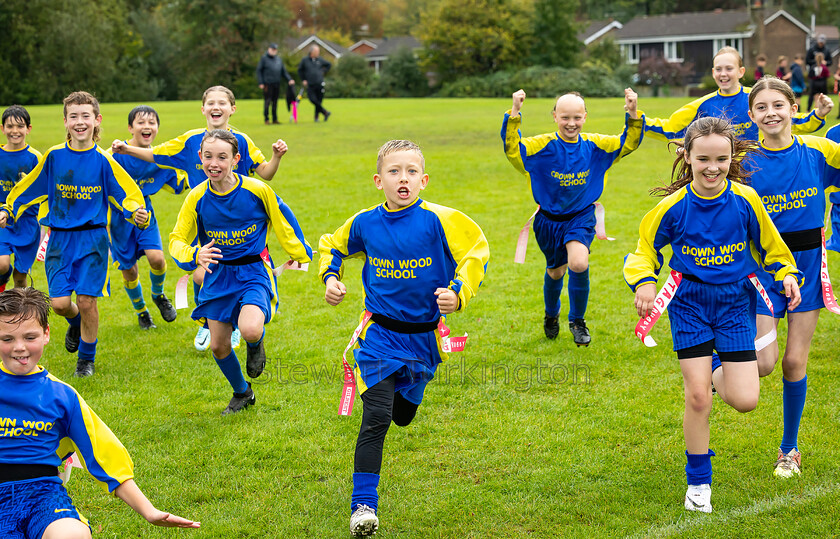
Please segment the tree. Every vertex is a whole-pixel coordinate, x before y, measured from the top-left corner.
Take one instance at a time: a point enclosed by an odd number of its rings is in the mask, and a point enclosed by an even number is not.
[[[300,26],[313,29],[313,33],[318,33],[323,29],[339,30],[342,34],[348,34],[356,38],[362,35],[375,36],[382,36],[383,11],[379,3],[368,0],[295,0],[289,0],[290,21],[293,26],[297,26],[300,20]]]
[[[441,0],[432,11],[423,14],[420,34],[425,50],[421,63],[424,67],[436,71],[441,82],[451,81],[460,76],[486,74],[520,65],[531,50],[530,15],[526,5],[521,0]]]
[[[384,63],[380,79],[380,87],[384,96],[391,97],[415,97],[424,96],[429,93],[429,85],[426,77],[420,68],[413,51],[407,47],[401,47]]]
[[[535,0],[532,31],[534,41],[531,53],[531,63],[537,65],[571,67],[575,65],[578,54],[582,46],[576,37],[580,29],[573,18],[579,6],[579,0]]]

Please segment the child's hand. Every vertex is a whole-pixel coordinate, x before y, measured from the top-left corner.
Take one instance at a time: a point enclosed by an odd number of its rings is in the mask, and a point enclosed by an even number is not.
[[[0,211],[0,228],[5,228],[7,225],[7,220],[8,214],[4,211]]]
[[[636,287],[635,300],[635,306],[640,317],[644,317],[649,315],[653,307],[656,294],[656,285],[653,283],[646,283]]]
[[[437,297],[437,302],[441,315],[446,315],[454,313],[458,306],[458,296],[453,290],[446,288],[437,288],[434,293]]]
[[[791,310],[795,309],[801,302],[801,295],[797,280],[793,275],[787,275],[784,279],[783,283],[786,297],[788,298],[788,309]]]
[[[638,119],[637,108],[638,94],[630,88],[625,88],[625,103],[624,110],[629,114],[632,119]]]
[[[138,227],[144,225],[148,220],[149,216],[149,212],[144,208],[139,208],[134,214],[134,222]]]
[[[526,95],[524,90],[521,89],[512,94],[513,102],[511,111],[511,115],[514,116],[519,114],[525,99]]]
[[[127,145],[123,140],[115,139],[112,143],[111,149],[113,154],[121,154],[125,153],[125,148]]]
[[[202,523],[189,520],[182,517],[155,509],[153,512],[145,516],[147,522],[156,526],[167,527],[192,528],[199,528]]]
[[[826,118],[832,109],[833,107],[833,103],[832,99],[824,94],[821,93],[816,95],[817,110],[816,114],[822,118]]]
[[[205,269],[209,273],[213,273],[210,269],[210,264],[218,265],[218,259],[224,258],[219,248],[214,247],[215,239],[212,239],[210,242],[200,247],[196,260],[197,265]]]
[[[272,151],[276,157],[280,158],[288,151],[288,147],[286,143],[282,139],[278,139],[275,143],[272,144]]]
[[[325,297],[326,302],[332,306],[337,306],[345,297],[347,291],[344,284],[333,276],[332,276],[327,279]]]

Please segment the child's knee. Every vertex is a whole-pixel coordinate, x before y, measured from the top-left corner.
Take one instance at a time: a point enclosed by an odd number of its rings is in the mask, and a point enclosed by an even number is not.
[[[709,413],[712,405],[712,400],[711,385],[707,388],[696,388],[688,389],[685,396],[686,408],[694,413]]]
[[[392,419],[392,412],[385,407],[375,406],[366,406],[363,413],[363,429],[378,431],[387,431]]]
[[[753,410],[757,407],[758,399],[758,394],[753,395],[736,396],[730,403],[731,407],[737,411],[743,413],[749,412]]]
[[[80,310],[80,311],[87,312],[95,310],[97,305],[97,298],[91,296],[81,295],[77,295],[77,304]]]
[[[89,527],[78,520],[73,518],[62,518],[51,523],[45,530],[41,539],[91,539],[91,533]]]

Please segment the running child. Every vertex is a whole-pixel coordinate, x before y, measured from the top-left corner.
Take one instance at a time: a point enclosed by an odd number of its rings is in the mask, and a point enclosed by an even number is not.
[[[151,524],[165,527],[198,528],[201,524],[155,508],[135,483],[133,476],[133,463],[125,448],[113,433],[73,388],[52,375],[38,363],[50,338],[49,317],[49,298],[35,288],[16,288],[0,294],[0,417],[5,418],[0,445],[0,536],[6,538],[37,539],[91,538],[91,530],[87,520],[77,511],[58,474],[58,464],[74,451],[78,453],[85,467],[102,487],[122,500]]]
[[[143,195],[146,209],[152,213],[149,224],[143,231],[120,219],[110,220],[111,252],[123,276],[124,288],[138,316],[138,324],[142,330],[156,327],[147,308],[139,278],[138,259],[145,255],[150,267],[151,297],[166,323],[176,320],[177,312],[164,292],[166,273],[166,263],[157,219],[153,210],[150,196],[164,189],[176,195],[184,190],[186,183],[186,172],[162,168],[128,155],[117,154],[113,157],[135,180]],[[131,138],[126,144],[141,148],[150,148],[158,132],[160,121],[158,113],[150,106],[142,105],[133,108],[128,115],[128,127]]]
[[[755,348],[755,322],[756,292],[747,276],[758,269],[758,262],[776,277],[766,288],[789,298],[792,306],[798,304],[800,273],[794,266],[793,257],[782,240],[755,191],[744,184],[744,159],[753,149],[749,143],[738,138],[726,120],[707,116],[693,122],[686,131],[684,143],[673,166],[672,184],[651,191],[666,197],[642,219],[637,250],[625,259],[624,279],[635,292],[635,306],[640,316],[648,316],[654,304],[657,278],[662,266],[662,249],[670,243],[673,253],[668,265],[683,276],[668,308],[673,340],[684,382],[685,406],[683,427],[686,447],[686,474],[688,486],[684,502],[685,509],[711,513],[711,461],[709,416],[712,404],[712,382],[722,400],[740,412],[753,411],[759,398],[759,377]],[[723,256],[697,256],[697,252],[727,254]],[[720,360],[714,363],[712,356],[713,349],[719,350]]]
[[[748,98],[750,89],[742,86],[739,80],[744,76],[745,70],[741,56],[734,47],[724,47],[714,56],[712,74],[718,87],[717,91],[689,103],[676,111],[667,119],[663,119],[647,117],[645,121],[645,135],[659,140],[670,141],[683,138],[687,127],[696,119],[707,116],[722,118],[729,121],[737,136],[746,140],[758,140],[758,129],[749,116]],[[810,113],[797,115],[792,121],[794,130],[799,133],[809,133],[821,129],[825,124],[825,119],[830,109],[822,105]]]
[[[14,185],[27,174],[34,169],[42,155],[25,141],[32,129],[30,116],[27,110],[19,105],[13,105],[5,110],[2,115],[2,125],[0,129],[5,135],[7,144],[0,146],[0,194],[4,202]],[[38,207],[31,207],[22,214],[20,218],[14,225],[0,230],[0,291],[4,290],[12,274],[15,287],[27,286],[27,276],[36,258],[40,237],[40,226],[37,219]],[[10,259],[14,254],[14,264]]]
[[[821,283],[822,239],[821,233],[824,225],[826,189],[837,189],[840,173],[840,145],[821,137],[791,135],[791,118],[798,111],[792,90],[780,80],[768,77],[758,82],[749,94],[750,115],[762,134],[761,151],[744,167],[753,173],[752,186],[759,194],[770,216],[796,260],[796,265],[803,273],[802,302],[798,305],[787,304],[786,297],[770,290],[767,286],[770,276],[758,271],[758,276],[767,289],[774,306],[773,313],[759,302],[757,319],[758,337],[775,332],[781,318],[788,314],[788,336],[782,361],[784,429],[773,473],[779,477],[788,477],[801,473],[801,456],[798,445],[798,433],[807,393],[807,379],[806,370],[810,345],[824,301]],[[758,352],[759,376],[767,376],[773,371],[779,355],[778,345],[774,342]],[[831,108],[831,99],[821,94],[822,105]]]
[[[236,355],[231,346],[231,334],[235,323],[247,344],[247,374],[253,378],[259,377],[265,367],[264,328],[277,310],[277,286],[271,263],[260,255],[267,249],[268,229],[273,229],[283,248],[294,260],[302,263],[311,261],[312,249],[306,242],[296,219],[289,207],[263,182],[235,173],[240,156],[237,137],[228,130],[216,129],[205,134],[200,145],[202,168],[209,179],[194,188],[185,199],[169,242],[169,250],[179,267],[188,271],[201,267],[207,272],[206,279],[197,296],[197,305],[191,316],[196,320],[207,319],[210,335],[210,345],[214,358],[234,391],[233,397],[221,415],[236,413],[255,403],[255,396],[250,383],[245,380]]]
[[[585,319],[590,289],[589,274],[589,251],[595,236],[595,203],[603,193],[608,171],[612,166],[639,146],[643,136],[644,116],[637,115],[637,94],[628,88],[625,92],[625,128],[620,136],[580,133],[588,115],[583,98],[576,92],[559,96],[551,113],[557,125],[557,132],[523,138],[520,130],[522,106],[526,96],[524,90],[515,91],[511,110],[505,113],[501,132],[506,156],[515,169],[529,177],[533,198],[540,208],[533,221],[534,234],[546,260],[543,291],[545,304],[544,331],[547,338],[555,339],[559,332],[560,297],[565,273],[569,270],[569,327],[576,346],[589,346],[591,338]]]
[[[464,309],[475,294],[483,280],[489,257],[489,247],[481,228],[459,211],[427,202],[418,197],[429,181],[422,152],[415,143],[405,140],[391,140],[379,149],[374,184],[385,196],[385,203],[361,211],[346,221],[335,233],[322,235],[319,242],[320,277],[326,286],[325,300],[334,307],[345,299],[348,290],[342,280],[345,258],[363,258],[362,281],[366,307],[355,353],[355,381],[363,402],[363,416],[355,452],[350,530],[354,536],[369,536],[378,528],[378,491],[384,441],[391,422],[402,427],[411,423],[423,398],[426,385],[432,380],[438,364],[447,358],[441,347],[441,336],[437,330],[441,317]],[[411,270],[400,269],[400,261],[406,262]]]
[[[229,130],[237,139],[241,157],[235,172],[244,176],[256,175],[267,181],[273,178],[278,168],[281,157],[287,150],[286,144],[279,138],[272,146],[271,159],[267,161],[260,150],[246,134],[238,131],[229,125],[229,119],[236,112],[235,97],[232,91],[223,86],[212,86],[205,91],[202,98],[202,112],[206,120],[206,128],[190,130],[178,137],[151,149],[132,147],[116,140],[112,146],[113,153],[124,153],[158,165],[187,172],[189,188],[193,188],[208,179],[202,168],[199,153],[201,142],[205,134],[211,130],[218,129]],[[205,351],[210,345],[210,336],[208,327],[204,323],[199,329],[193,343],[198,351]],[[192,275],[195,299],[198,295],[204,275],[204,269],[200,267]],[[235,328],[232,337],[232,347],[239,348],[240,332]]]
[[[53,311],[67,319],[69,324],[65,339],[65,347],[69,353],[79,352],[75,375],[82,377],[93,375],[99,323],[97,297],[108,296],[110,288],[108,265],[109,238],[106,228],[110,203],[121,211],[125,219],[144,229],[148,225],[149,214],[145,208],[142,194],[134,181],[111,155],[97,145],[102,118],[98,101],[93,95],[83,91],[72,93],[64,99],[64,114],[67,142],[49,149],[33,170],[15,185],[0,210],[0,227],[16,223],[28,208],[46,203],[46,214],[40,221],[52,230],[45,257],[45,267]],[[76,293],[78,305],[71,300],[72,292]]]

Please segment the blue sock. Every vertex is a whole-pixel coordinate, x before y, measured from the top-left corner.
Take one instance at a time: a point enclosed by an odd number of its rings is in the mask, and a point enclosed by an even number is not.
[[[8,271],[2,274],[0,274],[0,286],[3,286],[7,284],[12,275],[13,271],[13,268],[10,264]]]
[[[780,448],[785,454],[789,453],[792,449],[798,449],[798,435],[800,423],[805,403],[807,391],[807,374],[804,378],[796,382],[790,382],[786,379],[783,379],[783,407],[784,427],[783,436]]]
[[[265,328],[263,328],[263,332],[261,337],[256,341],[252,343],[253,342],[250,342],[246,341],[246,346],[247,344],[248,348],[254,349],[258,348],[260,344],[263,340],[265,335]]]
[[[232,350],[227,357],[220,359],[214,355],[214,358],[222,372],[236,393],[245,393],[248,389],[248,384],[243,374],[237,356]]]
[[[686,451],[687,464],[685,468],[688,485],[692,485],[711,484],[712,480],[712,473],[711,456],[715,456],[715,453],[710,449],[707,454],[690,454]]]
[[[163,294],[164,283],[166,276],[166,269],[164,268],[160,274],[156,274],[154,269],[150,269],[151,290],[151,294],[153,298],[157,297]]]
[[[70,326],[77,327],[81,326],[81,316],[79,312],[75,317],[71,318],[66,318]]]
[[[133,281],[124,281],[124,288],[131,301],[136,313],[139,314],[146,311],[146,305],[143,297],[142,286],[138,278]]]
[[[589,268],[579,273],[574,272],[569,269],[569,277],[568,290],[570,307],[569,312],[569,321],[573,321],[579,319],[584,319],[587,307],[590,288],[589,281]]]
[[[722,363],[717,352],[713,352],[712,357],[712,372],[713,372],[718,368],[722,366]]]
[[[555,317],[559,314],[560,308],[560,297],[563,286],[563,277],[557,280],[552,279],[546,272],[544,278],[544,290],[545,312],[547,316]]]
[[[86,342],[82,339],[80,339],[78,350],[78,359],[82,359],[91,361],[95,361],[96,352],[96,348],[98,341],[98,339],[91,343]]]
[[[377,488],[379,483],[380,475],[371,473],[353,473],[353,491],[351,499],[351,514],[360,503],[366,505],[376,511],[378,506],[378,497]]]

